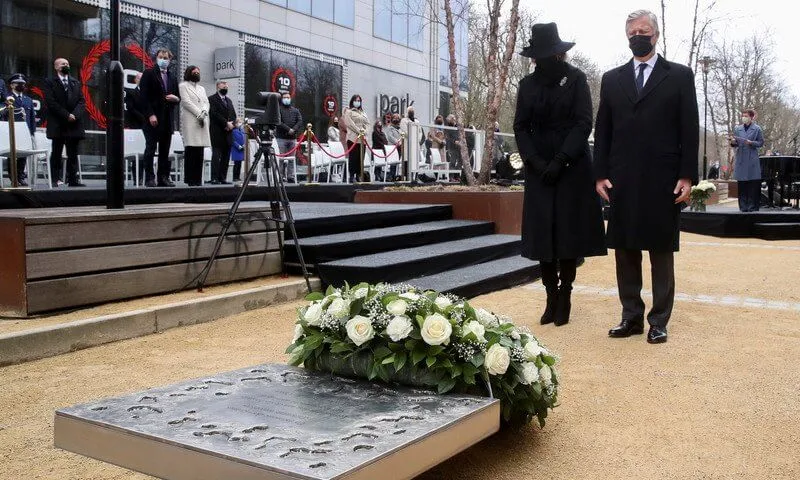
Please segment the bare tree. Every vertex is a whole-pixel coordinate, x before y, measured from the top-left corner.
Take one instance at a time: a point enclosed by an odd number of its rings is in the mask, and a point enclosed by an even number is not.
[[[662,49],[662,56],[667,60],[667,48],[666,25],[666,0],[660,0],[661,12],[661,19],[662,25],[661,29]]]
[[[692,24],[692,29],[691,36],[689,40],[689,49],[687,65],[696,73],[699,54],[703,49],[704,43],[713,24],[719,20],[714,11],[718,0],[712,0],[701,10],[700,6],[701,0],[695,0]]]

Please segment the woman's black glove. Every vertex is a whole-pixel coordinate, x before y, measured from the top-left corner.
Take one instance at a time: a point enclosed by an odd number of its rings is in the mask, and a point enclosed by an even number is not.
[[[541,175],[542,181],[547,185],[554,185],[560,176],[564,167],[568,164],[568,157],[559,151],[551,162],[549,162]]]

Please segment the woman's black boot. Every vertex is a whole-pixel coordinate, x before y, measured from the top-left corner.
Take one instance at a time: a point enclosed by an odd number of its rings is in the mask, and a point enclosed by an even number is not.
[[[558,276],[555,262],[540,262],[542,274],[542,282],[545,287],[547,297],[545,310],[539,323],[543,325],[554,322],[558,301]]]

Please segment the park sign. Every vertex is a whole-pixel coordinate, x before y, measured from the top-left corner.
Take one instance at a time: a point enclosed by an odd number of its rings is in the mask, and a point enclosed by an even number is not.
[[[215,80],[239,77],[239,46],[217,48],[214,53],[214,78]]]

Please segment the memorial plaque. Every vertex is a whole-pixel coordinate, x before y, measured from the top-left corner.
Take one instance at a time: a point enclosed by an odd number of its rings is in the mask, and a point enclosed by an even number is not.
[[[496,432],[499,428],[499,402],[493,399],[461,395],[437,395],[429,391],[396,387],[344,378],[283,365],[267,364],[124,396],[58,410],[55,415],[55,446],[168,480],[199,479],[390,479],[411,478]]]

